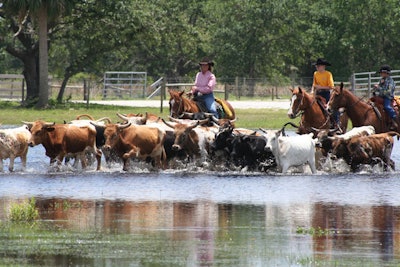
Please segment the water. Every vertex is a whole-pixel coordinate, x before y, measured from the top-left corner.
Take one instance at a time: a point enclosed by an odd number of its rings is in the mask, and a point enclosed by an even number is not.
[[[38,146],[29,151],[27,171],[22,172],[20,162],[16,162],[16,173],[0,173],[0,265],[39,266],[396,266],[400,265],[400,181],[398,172],[366,171],[362,173],[333,173],[319,172],[315,175],[303,174],[282,175],[278,174],[228,172],[219,173],[196,169],[186,170],[168,170],[157,173],[138,168],[128,173],[122,172],[119,164],[97,173],[93,168],[86,171],[77,171],[67,168],[60,172],[53,172],[48,166],[49,161],[42,147]],[[34,225],[14,224],[9,222],[10,206],[34,197],[37,205],[41,219]],[[400,152],[397,140],[392,158],[400,169]]]

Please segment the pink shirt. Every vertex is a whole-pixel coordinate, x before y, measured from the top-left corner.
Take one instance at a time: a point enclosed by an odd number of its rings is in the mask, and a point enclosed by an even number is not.
[[[195,85],[196,87],[195,91],[199,92],[203,94],[208,94],[212,92],[213,92],[214,89],[216,84],[216,78],[214,74],[209,71],[208,71],[204,74],[201,72],[197,73],[195,81]]]

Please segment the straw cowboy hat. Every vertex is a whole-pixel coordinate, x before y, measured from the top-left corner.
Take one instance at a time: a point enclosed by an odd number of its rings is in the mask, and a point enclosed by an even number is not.
[[[214,62],[210,60],[209,59],[208,57],[204,57],[199,63],[199,65],[207,65],[214,66]]]
[[[316,62],[312,64],[315,65],[320,65],[331,66],[331,64],[329,62],[322,58],[318,58]]]

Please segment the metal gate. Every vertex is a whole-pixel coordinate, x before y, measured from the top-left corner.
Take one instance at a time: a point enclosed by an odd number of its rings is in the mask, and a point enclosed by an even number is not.
[[[374,85],[378,83],[380,79],[380,75],[375,72],[362,72],[360,73],[354,73],[351,78],[352,90],[355,94],[361,97],[368,97],[368,98],[372,96],[372,90]],[[395,96],[396,95],[400,95],[400,70],[392,70],[391,72],[391,76],[394,80],[396,84]]]
[[[110,71],[104,73],[103,99],[119,98],[122,99],[145,98],[146,89],[147,85],[147,72],[128,72]]]

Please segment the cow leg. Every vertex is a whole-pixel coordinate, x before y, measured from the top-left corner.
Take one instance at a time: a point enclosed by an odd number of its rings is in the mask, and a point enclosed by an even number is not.
[[[1,172],[5,171],[3,169],[3,160],[4,159],[0,158],[0,172]]]
[[[27,154],[23,154],[25,155],[21,155],[20,157],[22,165],[22,170],[25,170],[26,168],[27,158]]]
[[[8,168],[10,172],[13,172],[14,168],[14,166],[15,156],[13,155],[11,155],[9,159],[10,163],[9,161],[9,168]]]
[[[95,148],[95,152],[97,163],[97,167],[96,169],[97,171],[101,170],[101,161],[102,153],[100,149]]]
[[[124,157],[123,159],[123,171],[128,171],[129,167],[129,162],[130,158],[125,159]]]
[[[313,174],[317,173],[316,172],[315,156],[312,155],[311,158],[308,163],[310,167]]]
[[[82,169],[86,169],[87,168],[87,164],[85,151],[81,152],[80,152],[77,157],[78,158],[80,158]]]

